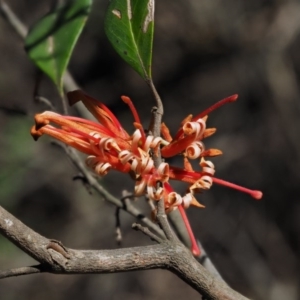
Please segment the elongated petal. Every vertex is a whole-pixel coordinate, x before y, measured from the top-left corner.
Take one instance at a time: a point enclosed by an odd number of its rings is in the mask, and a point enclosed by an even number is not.
[[[203,135],[203,139],[208,137],[212,135],[216,132],[217,129],[215,128],[208,128],[204,131]]]
[[[201,118],[203,118],[213,111],[217,109],[225,104],[236,101],[238,97],[238,95],[236,94],[231,96],[230,96],[219,101],[202,112],[191,119],[191,121],[196,121]],[[182,128],[180,128],[177,133],[175,137],[175,139],[178,139],[182,137],[183,133],[183,132]]]
[[[172,139],[169,129],[164,122],[161,125],[161,133],[163,137],[167,142],[171,142],[172,140]]]
[[[37,130],[51,122],[56,124],[60,126],[64,126],[68,128],[72,128],[73,129],[78,130],[84,133],[88,134],[92,131],[90,129],[78,122],[75,122],[63,116],[53,112],[49,111],[45,111],[44,113],[35,115],[35,119],[36,127]]]
[[[217,149],[208,149],[204,151],[203,151],[200,156],[203,157],[212,157],[221,155],[224,153],[221,150]]]
[[[166,157],[171,157],[176,155],[182,152],[195,140],[196,134],[197,133],[195,133],[178,140],[174,140],[168,145],[162,148],[161,151],[162,156],[168,158]]]
[[[183,181],[188,183],[192,183],[192,184],[203,176],[204,175],[200,172],[190,171],[184,170],[184,169],[172,166],[169,166],[169,175],[170,179],[178,180]]]
[[[91,155],[94,153],[92,149],[91,148],[89,143],[81,139],[71,135],[67,135],[63,130],[56,128],[50,125],[45,125],[47,126],[44,126],[38,130],[37,131],[35,126],[34,125],[31,129],[31,134],[34,138],[36,141],[41,135],[45,134],[49,135],[66,144],[86,154]]]
[[[81,100],[86,107],[101,124],[113,132],[115,135],[125,139],[129,139],[129,136],[125,130],[124,130],[119,122],[113,113],[103,104],[94,98],[86,94],[80,90],[75,90],[67,94],[69,100],[70,106]]]

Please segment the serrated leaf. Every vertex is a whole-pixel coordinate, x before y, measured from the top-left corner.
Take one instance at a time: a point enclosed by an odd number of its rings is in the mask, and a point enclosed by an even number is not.
[[[105,22],[105,30],[108,38],[115,49],[122,58],[136,71],[146,80],[151,80],[151,74],[152,52],[154,25],[154,0],[112,0],[106,13]]]
[[[92,0],[73,0],[51,12],[38,21],[30,31],[25,40],[25,48],[29,56],[38,67],[51,78],[51,79],[57,86],[61,94],[62,92],[62,78],[70,59],[72,52],[86,22],[92,2]]]

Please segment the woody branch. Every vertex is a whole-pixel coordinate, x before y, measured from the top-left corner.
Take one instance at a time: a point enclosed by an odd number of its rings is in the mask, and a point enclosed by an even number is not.
[[[79,250],[66,248],[60,242],[49,239],[39,234],[28,227],[0,206],[0,232],[17,246],[39,262],[38,266],[27,267],[14,270],[4,271],[0,271],[0,278],[4,278],[12,276],[23,275],[41,272],[60,274],[110,273],[152,269],[164,269],[169,270],[175,274],[200,293],[207,299],[224,299],[239,300],[247,299],[233,290],[223,282],[215,278],[203,267],[196,261],[188,249],[180,243],[156,238],[161,242],[157,245],[109,250]]]

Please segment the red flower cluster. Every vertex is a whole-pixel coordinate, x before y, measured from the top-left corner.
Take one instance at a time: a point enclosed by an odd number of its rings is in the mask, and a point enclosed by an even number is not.
[[[205,111],[194,117],[190,115],[182,121],[181,126],[173,139],[166,125],[162,123],[161,130],[162,137],[156,137],[146,134],[139,117],[130,99],[125,96],[120,97],[130,108],[134,117],[134,125],[136,129],[132,135],[127,134],[113,113],[103,104],[79,90],[68,93],[68,98],[71,105],[81,100],[99,123],[77,117],[65,116],[49,111],[35,115],[35,123],[30,132],[36,141],[42,134],[47,134],[67,144],[88,155],[85,164],[102,177],[111,169],[130,174],[135,181],[135,195],[147,194],[152,200],[164,199],[166,213],[178,208],[183,212],[182,207],[186,208],[192,205],[199,207],[205,207],[194,198],[195,193],[210,189],[213,183],[224,185],[247,193],[256,199],[262,198],[262,192],[247,189],[214,177],[215,169],[213,163],[205,158],[223,154],[219,149],[206,149],[202,140],[215,133],[216,128],[206,128],[207,114],[226,103],[236,101],[237,95],[223,99]],[[159,167],[155,167],[153,157],[159,149],[163,158],[167,158],[182,154],[184,162],[184,168],[174,167],[165,162],[161,163]],[[169,183],[170,179],[183,181],[189,184],[188,192],[182,196],[175,192]],[[194,171],[189,161],[191,159],[200,159],[200,171]],[[161,187],[157,188],[157,182],[161,182]]]

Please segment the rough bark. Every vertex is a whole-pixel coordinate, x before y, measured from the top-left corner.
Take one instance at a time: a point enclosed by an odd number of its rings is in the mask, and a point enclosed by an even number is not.
[[[200,293],[207,299],[247,299],[233,290],[223,282],[211,275],[192,255],[188,249],[177,240],[161,240],[161,244],[148,246],[108,250],[82,250],[70,249],[64,246],[61,242],[49,239],[42,236],[28,227],[0,206],[0,232],[16,245],[32,257],[38,261],[41,265],[0,272],[0,278],[43,272],[63,274],[109,273],[153,269],[166,269],[171,271]]]

